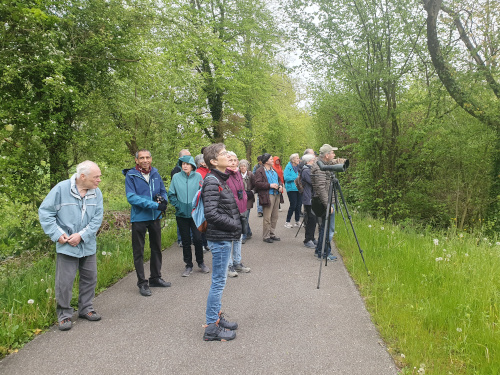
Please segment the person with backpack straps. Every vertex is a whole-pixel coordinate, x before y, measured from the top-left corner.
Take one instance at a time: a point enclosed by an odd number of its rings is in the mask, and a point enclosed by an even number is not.
[[[300,179],[303,187],[302,202],[304,206],[305,235],[304,244],[305,247],[315,249],[317,242],[314,236],[317,222],[316,217],[312,211],[312,197],[314,192],[313,190],[311,178],[311,168],[316,160],[315,154],[307,154],[302,157],[302,161],[305,163],[300,172]]]

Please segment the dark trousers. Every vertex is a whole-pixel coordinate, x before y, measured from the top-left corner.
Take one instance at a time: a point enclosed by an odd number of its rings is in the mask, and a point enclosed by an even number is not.
[[[312,206],[310,205],[304,205],[305,213],[304,220],[306,224],[305,225],[305,238],[304,243],[307,243],[309,241],[314,241],[314,236],[317,222],[316,217],[312,211]]]
[[[290,221],[292,217],[293,213],[295,213],[295,222],[299,222],[300,220],[300,214],[302,202],[302,198],[301,194],[297,191],[287,191],[288,198],[290,203],[286,219],[286,222],[290,222]]]
[[[144,255],[145,235],[148,230],[151,253],[150,268],[150,276],[149,281],[161,278],[162,257],[161,246],[161,230],[160,219],[152,221],[138,222],[132,222],[132,241],[134,264],[138,280],[137,284],[140,288],[141,285],[148,284],[148,281],[145,277],[143,261]]]
[[[195,248],[195,252],[196,262],[200,265],[204,262],[203,253],[203,244],[201,234],[198,230],[192,218],[176,217],[177,224],[181,237],[182,244],[183,250],[183,257],[187,267],[193,268],[192,256],[191,243],[191,235],[192,233],[192,238]]]

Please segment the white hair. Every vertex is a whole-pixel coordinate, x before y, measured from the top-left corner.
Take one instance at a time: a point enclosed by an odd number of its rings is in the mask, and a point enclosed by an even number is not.
[[[291,161],[295,158],[299,158],[299,154],[297,153],[293,153],[295,154],[290,155],[289,160]]]
[[[187,149],[183,149],[181,150],[180,150],[179,154],[179,158],[183,156],[190,155],[191,155],[189,150]]]
[[[239,161],[239,165],[245,164],[248,170],[249,168],[250,170],[250,163],[245,159],[243,159]]]
[[[77,165],[76,170],[77,176],[80,176],[81,174],[85,174],[83,175],[88,176],[93,168],[96,167],[98,168],[97,164],[89,160],[86,160]]]
[[[315,155],[313,154],[307,154],[303,156],[302,159],[305,163],[307,163],[315,158]]]
[[[198,168],[200,167],[202,162],[204,163],[204,158],[203,154],[200,154],[196,156],[194,160],[197,167]]]
[[[227,154],[227,156],[233,156],[237,158],[237,157],[236,153],[232,151],[228,151]]]

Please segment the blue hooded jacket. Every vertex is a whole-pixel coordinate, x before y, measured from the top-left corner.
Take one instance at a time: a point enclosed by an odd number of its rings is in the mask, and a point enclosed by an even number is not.
[[[125,177],[125,184],[127,201],[131,204],[131,222],[137,222],[152,221],[161,218],[161,213],[158,209],[158,203],[153,200],[154,196],[159,194],[168,201],[165,187],[162,179],[157,169],[152,167],[150,172],[149,183],[139,171],[134,168],[121,170]]]
[[[203,179],[200,173],[196,172],[196,165],[192,156],[186,155],[178,158],[178,166],[182,168],[182,163],[185,162],[190,164],[194,167],[191,173],[190,171],[189,177],[183,170],[173,175],[168,194],[170,204],[174,206],[176,210],[176,216],[186,218],[192,218],[192,201],[200,186],[200,183]]]
[[[81,197],[76,186],[76,173],[71,178],[58,183],[48,194],[38,209],[40,223],[44,231],[56,244],[56,252],[70,256],[79,258],[92,255],[96,253],[96,234],[101,225],[103,217],[103,199],[102,194],[99,188],[93,189],[89,189],[84,197]],[[69,243],[61,244],[57,242],[61,235],[65,234],[69,236],[75,233],[79,233],[82,239],[77,246],[71,246]]]

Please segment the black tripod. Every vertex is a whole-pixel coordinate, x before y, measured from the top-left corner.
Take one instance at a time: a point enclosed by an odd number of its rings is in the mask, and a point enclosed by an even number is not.
[[[343,205],[349,220],[357,245],[368,275],[369,274],[364,257],[363,252],[360,246],[354,227],[351,216],[348,210],[347,205],[342,192],[339,181],[336,177],[334,170],[330,167],[337,167],[337,165],[333,166],[327,166],[318,160],[318,165],[320,169],[329,171],[330,175],[330,184],[328,198],[328,203],[326,213],[327,216],[325,226],[323,232],[323,237],[319,240],[323,243],[321,254],[319,254],[321,260],[326,251],[327,237],[329,243],[329,236],[331,215],[332,200],[334,196],[336,204],[341,213],[347,230],[347,224],[342,210],[342,205]],[[321,261],[318,279],[317,289],[319,289],[323,262]],[[340,195],[342,202],[341,206],[338,202],[338,195]],[[325,259],[325,267],[328,263],[327,257]],[[343,170],[348,167],[346,165]]]

